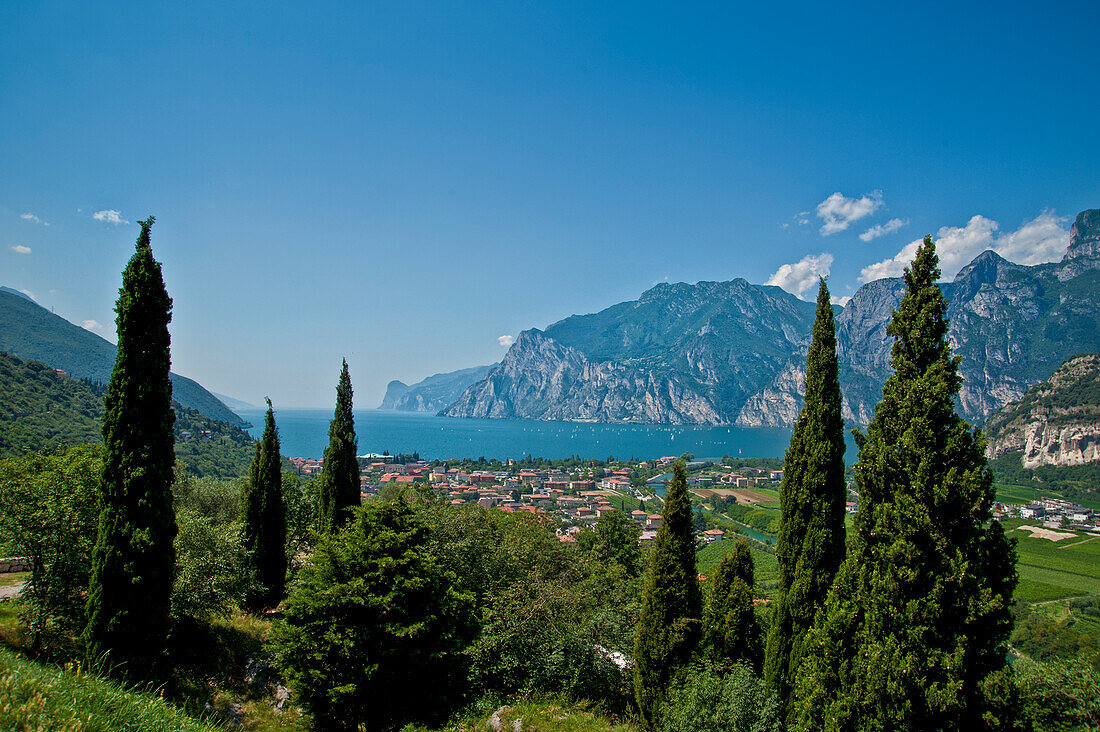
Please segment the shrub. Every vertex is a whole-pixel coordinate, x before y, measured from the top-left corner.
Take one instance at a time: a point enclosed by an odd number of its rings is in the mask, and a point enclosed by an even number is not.
[[[761,679],[746,665],[736,664],[724,676],[707,667],[693,667],[683,679],[673,684],[666,704],[662,706],[658,729],[662,732],[682,732],[687,729],[696,732],[777,732],[781,729],[778,701],[775,696],[767,691]]]
[[[393,503],[371,502],[367,507],[348,511],[355,519],[337,534],[323,537],[287,600],[284,620],[273,628],[271,645],[278,666],[319,729],[391,729],[412,721],[433,721],[446,716],[463,689],[464,663],[462,652],[471,634],[472,599],[455,590],[455,578],[427,549],[427,529],[404,502]]]
[[[91,569],[91,554],[96,539],[98,511],[97,488],[102,466],[102,449],[81,445],[53,455],[29,453],[23,457],[0,461],[0,540],[5,552],[29,558],[32,571],[22,597],[22,614],[36,643],[41,632],[56,625],[68,630],[79,629],[84,623],[84,599]]]

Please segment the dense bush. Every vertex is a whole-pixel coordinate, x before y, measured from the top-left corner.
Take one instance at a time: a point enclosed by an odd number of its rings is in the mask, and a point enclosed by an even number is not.
[[[0,461],[0,542],[4,554],[27,557],[31,562],[31,575],[22,596],[21,613],[36,643],[40,633],[54,627],[70,631],[82,627],[84,620],[84,601],[91,569],[91,556],[96,537],[98,513],[97,489],[102,466],[102,448],[81,446],[50,455],[29,453],[21,457]]]
[[[564,543],[535,516],[487,510],[472,506],[426,505],[420,513],[429,526],[432,550],[443,564],[455,570],[460,588],[475,599],[475,616],[481,620],[478,635],[469,648],[472,693],[526,691],[589,699],[615,712],[627,708],[630,698],[630,680],[623,666],[630,653],[638,609],[638,589],[636,545],[630,541],[634,527],[610,521],[582,542],[589,548],[580,552],[575,545]]]
[[[252,585],[246,566],[246,552],[241,539],[241,526],[239,522],[220,522],[189,507],[185,507],[176,511],[178,532],[175,542],[175,575],[171,598],[171,615],[175,621],[185,618],[208,621],[216,617],[226,617],[236,608]]]
[[[672,685],[667,703],[663,706],[658,729],[662,732],[776,732],[782,729],[779,716],[779,707],[776,697],[765,689],[764,682],[746,666],[738,664],[723,675],[708,667],[695,667],[681,680]]]
[[[1100,728],[1100,673],[1083,661],[1071,660],[1060,660],[1047,663],[1040,663],[1024,658],[1016,661],[1015,668],[1025,707],[1037,730],[1049,732]]]
[[[349,510],[354,520],[337,534],[324,537],[302,571],[286,603],[285,617],[273,630],[271,646],[283,673],[319,729],[391,729],[412,721],[434,721],[445,718],[464,690],[464,649],[473,631],[472,598],[456,589],[455,575],[429,551],[427,529],[404,502],[373,502],[364,508]]]

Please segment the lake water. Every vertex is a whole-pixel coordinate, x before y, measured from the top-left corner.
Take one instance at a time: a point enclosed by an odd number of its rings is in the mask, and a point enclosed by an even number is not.
[[[691,452],[698,459],[719,458],[725,454],[744,457],[782,457],[792,434],[788,429],[696,426],[603,424],[517,420],[446,418],[428,414],[367,409],[354,411],[359,453],[418,453],[425,459],[478,458],[519,458],[527,454],[552,459],[578,455],[584,458],[648,459]],[[320,459],[328,442],[328,427],[333,414],[331,409],[281,409],[275,414],[283,455]],[[264,412],[260,410],[241,410],[240,416],[254,425],[248,432],[257,438],[262,431]]]

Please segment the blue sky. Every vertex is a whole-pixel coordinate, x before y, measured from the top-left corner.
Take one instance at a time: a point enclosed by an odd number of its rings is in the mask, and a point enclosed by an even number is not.
[[[990,245],[1018,262],[1058,258],[1073,214],[1100,205],[1096,32],[1100,9],[1096,2],[1025,4],[788,4],[737,8],[733,4],[565,3],[248,3],[68,3],[5,2],[0,13],[0,284],[31,292],[40,303],[113,339],[113,303],[141,218],[154,213],[153,245],[174,300],[173,367],[214,390],[258,404],[266,394],[284,407],[331,405],[341,357],[348,357],[359,406],[376,406],[387,383],[495,361],[505,353],[498,337],[633,298],[656,282],[743,278],[800,292],[826,269],[838,298],[904,265],[905,247],[928,232],[941,239],[948,271]]]

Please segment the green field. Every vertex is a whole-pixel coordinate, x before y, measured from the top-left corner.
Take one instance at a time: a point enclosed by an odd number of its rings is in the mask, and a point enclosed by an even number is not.
[[[996,500],[1005,503],[1021,504],[1034,502],[1045,496],[1052,497],[1062,497],[1062,493],[1051,489],[1032,486],[1012,484],[997,484],[996,489]],[[1100,501],[1084,499],[1073,499],[1081,505],[1096,510],[1100,510]]]
[[[696,552],[696,565],[698,573],[708,577],[712,576],[722,557],[733,550],[738,540],[737,538],[729,538],[707,544]],[[755,567],[755,577],[758,586],[778,581],[778,564],[775,556],[767,552],[751,549]]]
[[[1020,579],[1015,596],[1018,602],[1030,603],[1083,595],[1100,595],[1100,538],[1093,537],[1083,532],[1067,532],[1075,535],[1056,542],[1034,537],[1019,528],[1025,521],[1018,519],[1010,519],[1003,522],[1009,536],[1017,540],[1017,567]]]

